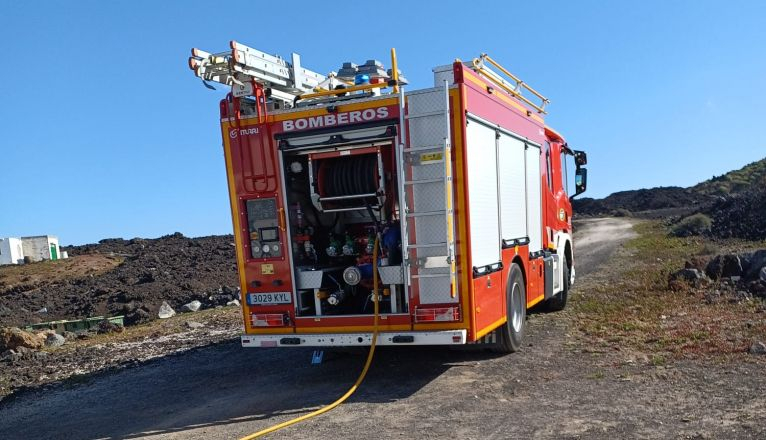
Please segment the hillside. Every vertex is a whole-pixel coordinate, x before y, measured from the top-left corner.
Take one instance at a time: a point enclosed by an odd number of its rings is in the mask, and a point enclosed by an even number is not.
[[[189,238],[177,233],[154,239],[106,239],[94,244],[61,248],[69,253],[70,259],[0,267],[0,326],[15,326],[61,319],[72,319],[103,315],[123,315],[128,325],[155,319],[159,308],[164,300],[175,309],[192,300],[199,300],[204,308],[219,306],[239,297],[233,236],[217,236]]]
[[[699,183],[690,189],[698,194],[724,195],[735,194],[745,192],[752,188],[766,187],[766,158],[761,160],[751,163],[738,170],[728,172],[720,176],[716,176],[706,181]]]
[[[658,210],[661,216],[685,215],[694,212],[707,212],[715,205],[717,210],[726,209],[731,205],[740,205],[736,202],[721,205],[725,200],[732,200],[740,196],[753,198],[766,189],[766,157],[738,169],[710,179],[688,188],[676,187],[662,187],[616,192],[602,199],[583,198],[574,200],[574,209],[576,214],[588,216],[609,215],[625,215],[624,210],[630,211],[630,214],[643,214],[649,216],[658,216]]]

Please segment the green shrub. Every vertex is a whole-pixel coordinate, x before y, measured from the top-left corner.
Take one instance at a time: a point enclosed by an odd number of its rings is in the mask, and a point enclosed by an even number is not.
[[[617,208],[612,214],[616,217],[631,217],[632,215],[631,211],[628,210],[623,208]]]
[[[671,234],[678,237],[682,237],[698,235],[702,235],[710,232],[712,224],[712,220],[706,215],[699,213],[683,218],[679,223],[678,223],[672,227]]]

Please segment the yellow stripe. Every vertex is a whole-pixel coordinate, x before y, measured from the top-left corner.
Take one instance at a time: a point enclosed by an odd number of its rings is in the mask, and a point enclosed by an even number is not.
[[[241,292],[241,296],[240,300],[242,305],[243,317],[246,334],[251,331],[248,306],[246,301],[247,287],[245,273],[245,264],[239,219],[238,204],[236,192],[235,181],[233,173],[231,146],[229,141],[228,130],[224,129],[222,136],[224,140],[224,150],[228,185],[230,197],[230,204],[234,231],[235,245]]]
[[[465,149],[465,142],[463,136],[462,112],[461,101],[463,106],[467,106],[467,99],[465,94],[461,92],[461,88],[451,90],[450,99],[453,105],[453,125],[455,136],[452,146],[455,154],[456,168],[453,184],[457,183],[456,200],[456,212],[461,214],[461,218],[456,217],[458,239],[460,243],[460,255],[465,256],[460,259],[462,278],[459,287],[462,292],[461,304],[464,324],[470,330],[473,318],[473,314],[470,308],[470,296],[473,288],[469,276],[468,259],[466,219],[468,214],[466,207],[465,195],[463,185],[465,178],[463,168]]]
[[[483,329],[477,332],[476,340],[477,339],[479,339],[497,328],[501,325],[507,322],[507,318],[508,317],[504,316],[489,325]]]
[[[527,303],[527,308],[530,308],[535,305],[542,301],[544,298],[544,294],[538,297]]]
[[[529,109],[528,109],[518,102],[502,93],[494,94],[497,97],[520,111],[525,115]],[[485,89],[487,86],[486,82],[477,77],[470,74],[465,74],[466,72],[464,70],[464,77],[475,84],[480,86]],[[538,115],[533,113],[528,116],[543,124],[544,120]]]

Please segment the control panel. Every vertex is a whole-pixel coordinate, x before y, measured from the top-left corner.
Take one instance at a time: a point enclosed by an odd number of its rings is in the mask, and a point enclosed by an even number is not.
[[[264,258],[281,257],[284,251],[279,232],[279,213],[277,207],[277,203],[275,198],[268,198],[266,199],[254,199],[246,201],[250,250],[250,258]]]

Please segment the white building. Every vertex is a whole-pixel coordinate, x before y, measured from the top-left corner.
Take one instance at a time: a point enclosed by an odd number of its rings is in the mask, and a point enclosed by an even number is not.
[[[23,263],[24,254],[23,251],[22,241],[17,238],[10,237],[6,238],[0,238],[0,265],[9,264],[18,264]]]
[[[58,260],[60,255],[59,242],[56,236],[45,235],[39,236],[22,237],[21,239],[24,257],[29,257],[34,262],[44,260]]]

